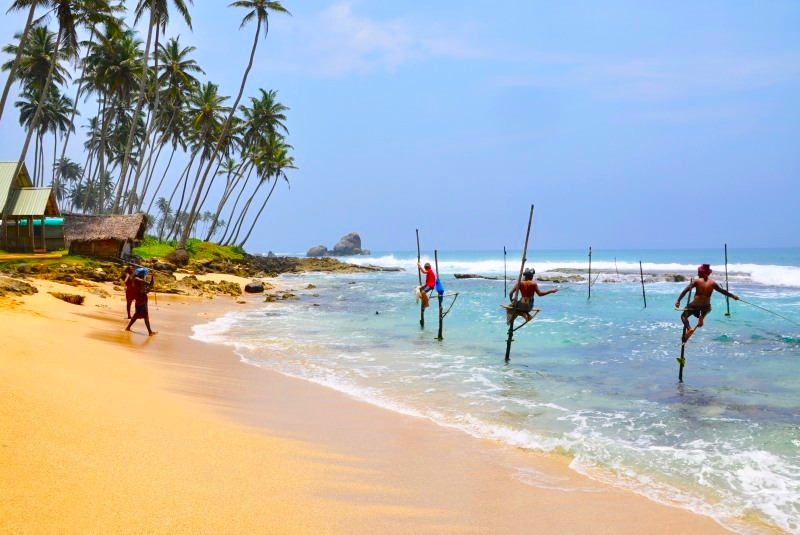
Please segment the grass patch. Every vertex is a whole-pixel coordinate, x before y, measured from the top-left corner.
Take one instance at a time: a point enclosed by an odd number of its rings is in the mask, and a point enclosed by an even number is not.
[[[49,266],[58,265],[58,266],[65,265],[71,267],[75,266],[93,268],[100,267],[100,260],[81,256],[72,256],[66,255],[58,258],[44,258],[32,256],[21,258],[12,258],[0,261],[0,270],[13,266],[14,267],[25,264]]]
[[[210,242],[206,242],[196,239],[191,239],[187,241],[186,250],[191,260],[214,260],[219,259],[234,260],[241,260],[244,256],[244,250],[236,246],[221,246]],[[166,242],[158,241],[156,238],[147,236],[142,242],[140,246],[133,249],[134,254],[144,259],[160,258],[164,258],[174,251],[177,244],[175,241]]]

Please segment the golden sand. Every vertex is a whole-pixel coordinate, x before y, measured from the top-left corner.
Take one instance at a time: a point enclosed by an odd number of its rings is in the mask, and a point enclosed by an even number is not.
[[[0,533],[626,533],[723,532],[712,520],[589,480],[569,470],[564,460],[474,439],[457,431],[360,403],[337,392],[242,364],[229,349],[189,340],[190,326],[234,307],[263,306],[258,296],[239,306],[231,301],[159,296],[159,307],[150,306],[155,337],[147,337],[140,322],[131,334],[124,332],[124,303],[117,292],[107,300],[74,287],[37,281],[40,292],[34,296],[0,300]],[[84,306],[71,305],[51,297],[47,290],[88,295]]]

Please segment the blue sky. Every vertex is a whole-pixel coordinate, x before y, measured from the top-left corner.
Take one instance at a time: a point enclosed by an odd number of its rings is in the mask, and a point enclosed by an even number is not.
[[[414,249],[414,228],[421,228],[426,246],[444,249],[492,249],[521,246],[529,204],[537,204],[532,243],[534,248],[666,248],[705,247],[800,246],[800,3],[791,1],[713,2],[539,2],[511,0],[501,3],[469,1],[401,2],[308,0],[284,3],[294,16],[273,16],[269,38],[260,45],[246,95],[260,87],[278,90],[280,100],[290,107],[288,126],[298,168],[290,174],[291,188],[280,185],[247,249],[298,252],[320,243],[330,246],[345,232],[359,231],[367,249]],[[175,24],[166,33],[198,48],[196,59],[224,94],[235,95],[248,55],[254,27],[238,29],[241,13],[220,1],[197,0],[194,10],[194,33]],[[12,114],[0,123],[6,160],[16,158],[23,136]],[[0,39],[5,44],[22,23],[22,16],[4,17]],[[72,158],[83,159],[75,143]]]

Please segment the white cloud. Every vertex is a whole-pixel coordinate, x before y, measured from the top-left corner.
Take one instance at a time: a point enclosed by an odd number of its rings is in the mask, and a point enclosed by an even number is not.
[[[523,70],[529,70],[529,74],[496,77],[493,81],[499,86],[582,90],[602,98],[649,101],[670,100],[708,96],[715,96],[765,88],[800,79],[800,52],[790,52],[779,55],[759,56],[731,55],[723,57],[679,56],[616,58],[605,58],[585,56],[542,58],[523,63]]]
[[[357,13],[352,3],[346,1],[337,3],[310,17],[296,18],[287,30],[288,42],[292,43],[291,62],[284,62],[279,65],[279,69],[325,76],[337,76],[378,71],[392,71],[405,63],[437,58],[468,59],[482,57],[483,53],[468,43],[465,30],[403,17],[386,20],[373,19]]]

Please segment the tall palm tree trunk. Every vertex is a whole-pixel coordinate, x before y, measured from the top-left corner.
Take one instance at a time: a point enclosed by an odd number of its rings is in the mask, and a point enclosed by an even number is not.
[[[150,18],[144,53],[142,60],[142,69],[140,83],[139,93],[136,107],[134,111],[123,158],[120,174],[121,178],[126,176],[128,169],[131,152],[137,126],[138,120],[143,104],[145,91],[147,84],[147,69],[153,30],[156,19],[156,12],[151,3],[150,10]],[[117,194],[114,204],[113,213],[117,213],[121,197],[123,192],[120,186],[117,190]]]
[[[15,80],[16,72],[19,66],[25,45],[27,44],[27,40],[32,23],[36,7],[37,7],[38,1],[33,1],[30,7],[28,16],[18,47],[17,54],[10,70],[8,76],[0,101],[0,120],[2,116],[9,92],[14,80]]]
[[[154,75],[156,82],[154,92],[155,92],[153,104],[150,110],[151,114],[151,121],[145,131],[145,135],[141,146],[147,148],[150,143],[150,137],[158,122],[158,117],[159,91],[157,79],[158,79],[158,57],[159,27],[157,23],[155,27],[154,52]],[[132,213],[132,209],[134,204],[133,200],[138,189],[138,184],[142,171],[142,165],[144,161],[142,154],[140,155],[128,201],[130,208],[129,213]],[[152,155],[152,147],[150,147],[150,155]]]
[[[233,192],[241,177],[240,173],[246,162],[243,158],[236,171],[236,175],[233,180],[229,179],[223,194],[220,199],[217,210],[213,218],[205,241],[210,241],[216,229],[220,215],[225,205]]]
[[[151,183],[152,174],[151,169],[156,167],[165,144],[159,142],[158,148],[155,152],[155,158],[151,161],[151,157],[154,151],[151,147],[148,159],[147,169],[145,173],[145,180],[143,184],[141,196],[139,198],[135,208],[136,212],[140,212]],[[167,164],[167,169],[174,155],[174,150]],[[132,205],[131,210],[135,209]]]
[[[24,163],[33,133],[37,128],[41,117],[45,99],[48,91],[52,82],[55,66],[58,60],[59,51],[63,32],[63,28],[59,27],[59,31],[57,37],[53,53],[45,83],[40,94],[36,110],[32,119],[16,168],[12,177],[17,177]]]
[[[157,195],[161,188],[174,157],[176,150],[177,149],[173,149],[172,151],[166,167],[158,184],[155,191],[153,192],[150,203],[148,205],[146,212],[149,213],[153,203],[157,197]]]
[[[185,193],[186,183],[188,179],[189,172],[198,152],[199,151],[194,151],[191,158],[189,163],[179,178],[172,192],[168,201],[168,205],[171,206],[173,200],[178,188],[180,187],[182,180],[184,183],[184,191]],[[174,222],[170,230],[170,234],[171,234],[177,221],[172,221]],[[177,220],[178,213],[176,210],[175,216],[175,220]],[[161,236],[163,233],[163,228],[160,234]]]
[[[86,67],[84,64],[79,81],[70,118],[70,124],[74,124],[75,117],[77,113],[78,102],[82,91]],[[72,129],[67,128],[60,158],[62,161],[64,160]],[[95,32],[95,27],[94,25],[89,29],[90,37],[87,47],[87,50],[92,48]]]
[[[248,77],[252,67],[261,29],[261,18],[257,17],[258,20],[248,64],[243,76],[239,92],[221,132],[207,166],[204,172],[198,189],[198,193],[189,212],[189,219],[176,249],[185,250],[185,244],[189,237],[189,232],[199,204],[201,195],[207,178],[224,142],[229,132],[232,119],[235,114],[243,94]]]
[[[274,191],[278,181],[277,175],[274,180],[273,184],[271,188],[261,207],[257,213],[251,225],[249,230],[246,235],[238,245],[242,248],[249,238],[255,227],[255,226],[272,195]]]
[[[228,233],[234,230],[235,225],[230,224],[230,222],[233,222],[237,207],[242,195],[246,189],[247,183],[254,167],[252,165],[247,176],[244,181],[240,190],[231,209],[230,214],[227,219],[229,223],[219,242],[221,244],[228,240]],[[238,184],[232,188],[232,192]]]
[[[235,225],[235,229],[226,243],[226,245],[234,244],[237,239],[247,214],[258,192],[264,184],[263,180],[260,179],[255,189],[248,199],[239,216]]]

